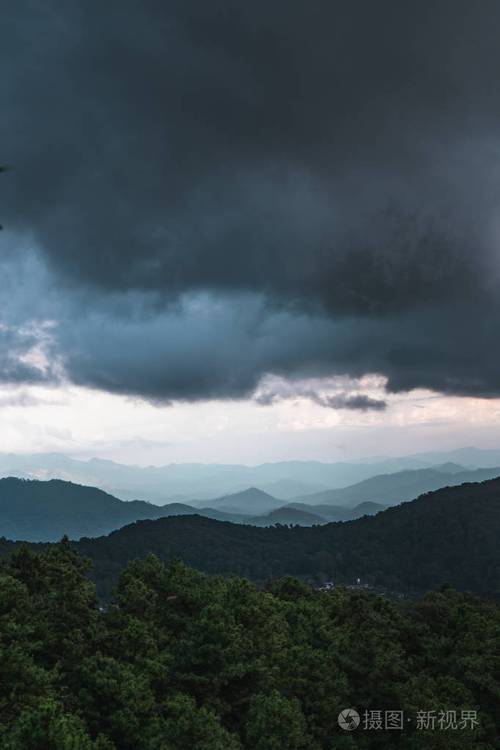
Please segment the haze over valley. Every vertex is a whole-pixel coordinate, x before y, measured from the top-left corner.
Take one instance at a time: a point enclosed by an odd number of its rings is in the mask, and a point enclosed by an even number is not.
[[[375,476],[431,468],[427,479],[432,483],[433,471],[439,473],[435,478],[439,483],[440,473],[451,474],[479,469],[493,469],[500,465],[500,450],[488,449],[462,448],[446,452],[441,451],[390,458],[382,457],[346,462],[297,461],[270,463],[253,466],[233,464],[170,464],[162,466],[137,466],[99,459],[78,460],[63,454],[18,454],[0,453],[0,476],[10,476],[45,480],[60,479],[98,487],[124,500],[139,499],[161,505],[171,502],[199,502],[242,491],[253,486],[281,500],[297,500],[309,502],[308,497],[316,494],[319,502],[323,491],[344,488]]]
[[[173,465],[161,467],[133,467],[96,459],[85,462],[58,455],[22,456],[4,455],[0,457],[0,471],[8,475],[0,481],[0,534],[8,539],[38,542],[56,541],[65,535],[72,539],[100,536],[137,520],[180,515],[198,515],[222,521],[260,526],[271,526],[277,524],[308,526],[355,519],[364,515],[374,515],[390,506],[413,500],[424,493],[444,487],[493,479],[500,476],[500,467],[476,468],[500,459],[500,451],[485,451],[469,448],[447,454],[437,453],[355,463],[325,464],[318,462],[291,462],[250,467],[234,465]],[[445,464],[436,462],[457,457],[476,461],[476,466],[466,467],[448,460]],[[203,486],[206,497],[192,498],[198,486]],[[73,479],[32,479],[37,476],[65,476]],[[83,478],[94,480],[96,486],[85,486]],[[281,490],[279,498],[264,488]],[[305,488],[316,490],[309,494],[300,494]],[[114,483],[122,488],[112,494]],[[345,482],[356,477],[360,480],[351,484]],[[254,480],[261,486],[246,486]],[[225,490],[224,494],[216,497],[213,493]]]

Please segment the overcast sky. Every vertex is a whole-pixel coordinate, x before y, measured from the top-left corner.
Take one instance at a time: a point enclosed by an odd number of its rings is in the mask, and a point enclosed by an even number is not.
[[[474,444],[498,445],[500,405],[500,95],[500,4],[495,0],[424,0],[404,3],[399,0],[257,0],[247,3],[224,0],[124,0],[102,3],[95,0],[0,0],[3,33],[0,51],[0,162],[13,167],[0,175],[0,371],[1,451],[58,450],[80,455],[101,455],[138,463],[199,460],[252,462],[302,457],[326,460]]]

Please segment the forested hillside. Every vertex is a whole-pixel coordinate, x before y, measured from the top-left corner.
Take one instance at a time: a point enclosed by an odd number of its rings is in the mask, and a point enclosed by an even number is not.
[[[102,598],[108,598],[121,572],[129,560],[142,557],[152,551],[165,561],[178,558],[203,571],[226,575],[240,575],[261,583],[271,578],[293,575],[313,584],[319,584],[326,580],[351,583],[360,578],[363,583],[381,586],[405,593],[423,592],[447,582],[458,589],[500,597],[500,479],[442,489],[378,514],[343,523],[334,523],[310,528],[286,525],[262,528],[219,521],[191,515],[136,522],[100,538],[84,538],[71,545],[94,563],[93,575]],[[5,557],[20,545],[5,539],[0,539],[0,556]]]
[[[352,521],[308,528],[283,526],[260,528],[220,522],[200,517],[175,517],[133,524],[100,539],[83,539],[74,547],[93,560],[98,588],[103,595],[108,595],[119,573],[128,560],[153,552],[165,561],[177,557],[205,572],[244,576],[262,582],[269,578],[294,575],[315,583],[328,579],[338,582],[352,582],[358,578],[367,583],[386,586],[399,591],[424,591],[446,582],[460,589],[490,595],[500,595],[500,479],[486,482],[442,489],[373,516]]]
[[[21,549],[0,572],[0,618],[2,673],[0,684],[0,736],[2,750],[317,750],[371,750],[393,748],[404,750],[495,750],[500,733],[499,698],[500,613],[497,606],[448,589],[427,595],[422,601],[401,605],[364,593],[338,590],[331,594],[318,593],[287,577],[259,591],[245,579],[209,577],[176,562],[167,569],[154,557],[131,563],[121,576],[114,601],[105,611],[101,611],[84,565],[67,543],[51,547],[41,557]],[[362,716],[401,712],[401,729],[369,728],[363,723],[351,734],[338,727],[339,712],[354,706]],[[433,711],[437,719],[434,728],[425,728],[418,715]],[[443,715],[457,717],[454,725],[438,719]]]

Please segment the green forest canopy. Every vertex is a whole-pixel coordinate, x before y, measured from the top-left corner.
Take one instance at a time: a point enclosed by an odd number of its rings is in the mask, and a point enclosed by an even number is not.
[[[210,577],[175,561],[167,568],[154,556],[130,563],[122,574],[112,604],[102,611],[87,575],[87,566],[66,541],[38,555],[24,546],[0,570],[0,734],[2,750],[342,750],[393,748],[412,750],[495,750],[500,732],[500,613],[499,606],[447,588],[427,595],[421,601],[397,604],[384,598],[340,588],[332,593],[319,593],[288,577],[259,590],[245,579]],[[404,731],[364,730],[361,725],[352,735],[338,728],[337,715],[348,706],[364,710],[402,710],[406,718]],[[421,711],[477,711],[478,727],[417,729],[416,716]]]

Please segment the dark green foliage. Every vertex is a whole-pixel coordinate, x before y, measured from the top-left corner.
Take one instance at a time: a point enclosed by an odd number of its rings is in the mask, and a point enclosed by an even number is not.
[[[0,747],[10,750],[370,750],[375,748],[494,750],[500,731],[500,611],[498,606],[445,587],[417,602],[398,604],[374,595],[340,588],[333,593],[319,593],[293,578],[278,580],[259,590],[245,579],[210,577],[174,560],[167,568],[154,555],[130,563],[120,578],[115,597],[105,611],[99,607],[93,587],[86,578],[87,567],[66,541],[38,555],[23,547],[0,570]],[[337,727],[338,712],[351,705],[363,710],[402,710],[413,719],[419,710],[477,710],[480,724],[476,729],[421,731],[411,724],[402,732],[358,730],[350,736]]]
[[[100,596],[108,597],[127,561],[152,551],[166,562],[177,556],[188,564],[209,573],[244,576],[261,583],[268,579],[291,575],[315,584],[329,580],[351,584],[359,577],[363,583],[383,586],[400,592],[424,592],[448,582],[456,588],[490,596],[500,596],[500,479],[486,482],[442,489],[378,514],[351,522],[330,524],[309,528],[281,526],[262,528],[226,523],[199,517],[177,517],[135,523],[100,539],[83,539],[74,547],[94,561],[96,582]],[[5,542],[2,553],[7,554],[11,546]]]

